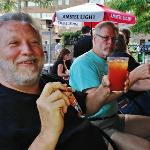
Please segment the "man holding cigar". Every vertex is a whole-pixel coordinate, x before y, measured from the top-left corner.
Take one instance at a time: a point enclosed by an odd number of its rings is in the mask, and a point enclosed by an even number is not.
[[[55,79],[41,75],[44,59],[44,54],[42,48],[40,34],[29,15],[22,13],[8,13],[0,17],[0,36],[1,34],[0,43],[0,87],[0,149],[5,150],[27,150],[25,149],[34,150],[52,150],[56,149],[61,150],[72,150],[83,149],[90,150],[94,147],[95,150],[101,148],[104,150],[108,149],[102,137],[99,129],[94,126],[87,120],[80,119],[73,107],[69,107],[70,103],[68,96],[66,92],[71,92],[66,85],[59,82],[46,83],[56,81]],[[95,95],[91,94],[75,93],[77,99],[84,112],[86,111],[85,98],[90,100],[94,98],[99,99],[104,99],[108,97],[110,92],[108,87],[101,86],[95,91]],[[107,84],[107,79],[104,79],[104,84]]]
[[[92,123],[105,131],[114,140],[117,145],[119,149],[124,150],[150,150],[150,143],[147,139],[150,135],[150,118],[145,116],[125,115],[118,115],[117,113],[118,111],[116,99],[122,94],[119,93],[112,93],[105,99],[94,99],[86,101],[87,110],[87,114],[89,119]],[[102,77],[107,74],[107,65],[106,58],[112,53],[114,46],[115,41],[117,38],[118,32],[118,28],[111,22],[103,22],[98,24],[95,28],[93,35],[93,49],[74,60],[70,70],[70,80],[69,82],[72,88],[79,91],[84,91],[89,94],[94,93],[97,89],[101,83],[105,87],[109,87],[109,82],[107,85],[102,82]],[[150,89],[149,83],[150,73],[150,68],[149,63],[138,67],[130,73],[129,78],[130,82],[130,86],[133,85],[131,88],[133,89],[140,90],[143,88],[143,90]]]

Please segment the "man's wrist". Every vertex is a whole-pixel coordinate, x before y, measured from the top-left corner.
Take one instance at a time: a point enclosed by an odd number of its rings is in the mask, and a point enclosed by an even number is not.
[[[31,146],[30,145],[29,150],[35,150],[36,147],[36,150],[55,150],[56,145],[58,141],[60,134],[55,134],[57,133],[53,134],[52,132],[52,134],[48,132],[40,132],[39,134],[33,142]]]

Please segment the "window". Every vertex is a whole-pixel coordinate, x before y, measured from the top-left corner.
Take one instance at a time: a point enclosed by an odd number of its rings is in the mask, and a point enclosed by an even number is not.
[[[62,0],[58,0],[58,5],[62,5]]]
[[[65,0],[65,5],[69,5],[70,0]]]
[[[41,14],[39,13],[30,13],[30,15],[34,18],[41,18]]]
[[[42,13],[41,16],[42,14],[42,18],[49,18],[49,20],[52,16],[52,14],[50,13]]]

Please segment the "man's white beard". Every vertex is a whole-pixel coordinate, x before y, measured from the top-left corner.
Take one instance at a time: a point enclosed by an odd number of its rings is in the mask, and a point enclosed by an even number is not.
[[[103,51],[103,55],[106,57],[109,56],[109,52],[105,51]]]
[[[20,86],[24,85],[24,86],[28,85],[32,85],[36,84],[40,77],[41,72],[43,67],[43,63],[44,61],[42,58],[41,62],[38,62],[37,68],[33,67],[19,67],[15,64],[12,62],[8,61],[0,60],[0,73],[2,77],[4,80],[5,81],[12,84],[16,85],[20,85]]]

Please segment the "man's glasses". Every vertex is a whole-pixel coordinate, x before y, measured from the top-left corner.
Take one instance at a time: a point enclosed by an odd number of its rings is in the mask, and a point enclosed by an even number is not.
[[[118,39],[114,37],[104,36],[102,36],[98,34],[95,34],[100,37],[105,41],[109,41],[110,39],[114,42]]]

